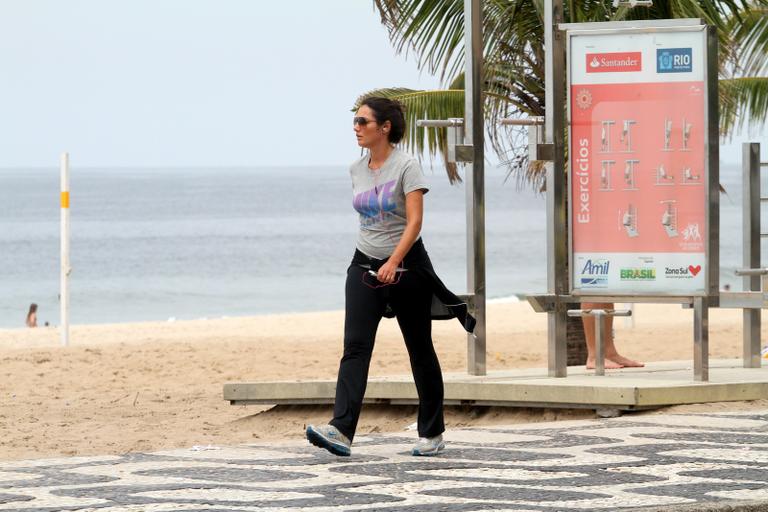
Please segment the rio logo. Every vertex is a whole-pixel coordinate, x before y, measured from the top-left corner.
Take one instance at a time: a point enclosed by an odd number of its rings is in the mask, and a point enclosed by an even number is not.
[[[692,72],[693,68],[692,48],[669,48],[665,49],[657,49],[657,73],[675,73]]]

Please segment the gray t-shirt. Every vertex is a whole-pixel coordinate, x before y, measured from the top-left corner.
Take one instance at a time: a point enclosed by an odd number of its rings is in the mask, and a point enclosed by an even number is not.
[[[374,171],[368,167],[369,155],[365,155],[350,166],[353,192],[353,206],[359,214],[360,226],[357,248],[367,256],[378,259],[384,259],[390,256],[398,244],[406,226],[405,195],[421,188],[425,193],[429,190],[418,160],[396,147],[380,169]]]

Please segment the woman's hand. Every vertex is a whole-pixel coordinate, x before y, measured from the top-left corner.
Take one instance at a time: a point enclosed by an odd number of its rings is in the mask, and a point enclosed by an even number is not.
[[[380,282],[390,284],[394,282],[396,278],[396,270],[398,266],[398,262],[390,258],[385,264],[380,267],[378,271],[377,278]]]

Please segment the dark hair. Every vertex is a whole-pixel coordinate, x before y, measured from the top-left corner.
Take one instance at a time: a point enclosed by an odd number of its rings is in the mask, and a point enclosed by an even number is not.
[[[397,144],[402,140],[405,132],[404,106],[399,102],[388,98],[372,96],[364,99],[360,104],[367,106],[371,109],[378,124],[381,125],[388,121],[392,124],[387,136],[390,143]]]
[[[38,306],[36,303],[32,303],[31,305],[30,303],[30,308],[28,314],[35,313],[37,310]]]

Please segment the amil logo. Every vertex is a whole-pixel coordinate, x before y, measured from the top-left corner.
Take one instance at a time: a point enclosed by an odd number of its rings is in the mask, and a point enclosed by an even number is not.
[[[634,72],[642,70],[642,52],[618,52],[614,53],[586,53],[586,67],[587,73],[612,72]]]
[[[581,271],[582,275],[580,279],[581,285],[585,287],[607,287],[608,281],[607,277],[609,273],[610,264],[610,260],[598,259],[594,260],[588,259]]]
[[[610,260],[597,259],[597,260],[588,259],[583,268],[582,269],[581,274],[586,275],[608,275],[609,271],[610,264]]]

